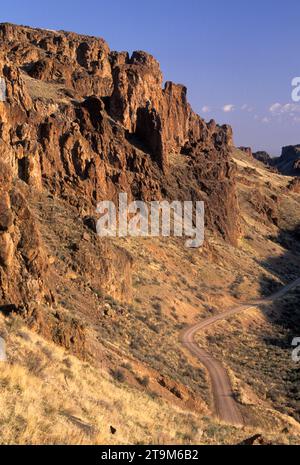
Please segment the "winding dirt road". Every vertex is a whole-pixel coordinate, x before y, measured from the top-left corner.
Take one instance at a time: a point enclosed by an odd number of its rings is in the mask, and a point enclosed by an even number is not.
[[[226,319],[234,315],[259,306],[260,304],[274,301],[281,297],[294,288],[300,285],[300,277],[271,296],[267,298],[247,303],[203,320],[185,329],[181,337],[182,344],[189,350],[192,355],[196,356],[201,363],[205,366],[210,376],[214,401],[215,413],[219,419],[229,424],[240,425],[244,425],[243,417],[235,400],[230,380],[227,372],[223,365],[205,350],[199,347],[194,338],[197,333],[212,325],[218,321]]]

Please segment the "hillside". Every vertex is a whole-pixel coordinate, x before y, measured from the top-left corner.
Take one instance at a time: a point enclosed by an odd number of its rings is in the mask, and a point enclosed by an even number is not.
[[[146,52],[112,52],[104,40],[61,31],[47,31],[2,23],[1,28],[0,68],[6,84],[6,100],[0,103],[0,287],[1,335],[6,340],[8,361],[0,364],[0,382],[3,389],[0,429],[2,443],[218,443],[235,444],[257,433],[272,443],[300,443],[298,395],[299,371],[291,362],[290,337],[296,331],[298,322],[297,289],[280,300],[213,326],[196,337],[200,344],[215,355],[229,373],[244,424],[236,426],[224,423],[216,414],[210,377],[205,367],[181,344],[181,334],[186,326],[248,301],[265,297],[300,277],[300,245],[299,241],[300,193],[295,178],[281,175],[233,146],[231,127],[205,121],[194,113],[187,101],[185,87],[169,82],[164,85],[158,62]],[[139,238],[99,238],[96,233],[96,204],[101,200],[116,200],[119,192],[126,192],[130,199],[204,200],[206,208],[206,236],[204,246],[198,249],[186,249],[183,239],[171,237]],[[274,384],[266,391],[263,385],[266,379]]]

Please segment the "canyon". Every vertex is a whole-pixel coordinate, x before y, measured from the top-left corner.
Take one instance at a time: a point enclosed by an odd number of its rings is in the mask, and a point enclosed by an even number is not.
[[[222,361],[243,418],[243,425],[223,422],[215,412],[211,385],[207,371],[181,344],[180,335],[185,328],[207,318],[216,318],[221,312],[270,295],[299,277],[300,253],[299,239],[300,191],[297,173],[269,166],[267,154],[252,155],[251,149],[234,147],[232,127],[204,120],[191,109],[184,84],[164,83],[159,63],[148,53],[139,50],[132,53],[111,51],[104,39],[62,31],[52,31],[4,23],[0,27],[0,77],[5,81],[5,98],[0,103],[0,336],[6,340],[8,363],[0,368],[0,382],[3,387],[0,429],[4,443],[79,443],[163,442],[168,443],[236,443],[262,431],[271,443],[298,443],[300,435],[298,400],[296,387],[298,372],[292,364],[287,341],[298,323],[297,290],[280,303],[265,302],[247,315],[218,324],[199,335],[198,343]],[[127,194],[128,201],[199,201],[205,204],[205,242],[201,248],[187,250],[182,237],[133,238],[129,237],[102,238],[97,235],[97,205],[102,201],[118,202],[120,193]],[[287,380],[287,392],[282,392],[276,375],[267,387],[263,378],[273,375],[266,359],[273,344],[278,349],[274,369],[280,365]],[[247,350],[261,352],[261,358],[248,360]],[[287,148],[282,157],[294,160],[294,148]],[[252,335],[249,349],[243,342],[246,333]],[[239,361],[239,349],[248,363]],[[27,415],[33,402],[36,410]]]

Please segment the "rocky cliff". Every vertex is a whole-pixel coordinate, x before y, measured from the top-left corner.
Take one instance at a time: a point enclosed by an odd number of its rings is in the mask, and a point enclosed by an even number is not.
[[[267,165],[271,165],[272,163],[272,159],[270,155],[265,151],[258,151],[253,153],[253,157],[259,161],[260,161]]]
[[[239,150],[243,152],[251,158],[253,156],[254,156],[252,152],[252,148],[250,147],[246,147],[242,146],[237,148],[239,149]]]
[[[6,90],[5,102],[0,102],[0,153],[1,169],[0,202],[1,214],[0,237],[0,305],[17,305],[34,300],[55,301],[54,291],[47,277],[55,267],[49,261],[39,228],[39,223],[29,199],[45,195],[64,201],[76,212],[82,224],[94,215],[96,203],[100,200],[116,199],[119,192],[127,192],[131,198],[149,200],[154,199],[205,200],[207,227],[221,235],[227,241],[235,245],[239,234],[238,207],[235,189],[235,167],[231,159],[232,133],[230,126],[219,126],[213,120],[207,123],[192,110],[187,100],[187,89],[183,86],[168,82],[164,84],[158,62],[148,53],[137,51],[130,56],[125,52],[112,52],[103,39],[70,33],[35,29],[3,23],[0,27],[0,76],[4,79]],[[119,275],[125,273],[120,285],[112,282],[115,296],[128,299],[128,274],[131,266],[130,258],[123,254],[124,258],[116,263]],[[98,280],[113,281],[111,254],[107,249],[101,254],[102,266]]]
[[[253,153],[254,158],[275,169],[281,174],[291,176],[300,176],[300,145],[294,145],[296,146],[289,145],[291,146],[282,147],[282,151],[281,156],[272,158],[267,152],[261,151]]]
[[[293,146],[287,146],[282,148],[281,156],[272,160],[272,164],[277,168],[279,172],[285,175],[296,176],[300,175],[300,145]]]

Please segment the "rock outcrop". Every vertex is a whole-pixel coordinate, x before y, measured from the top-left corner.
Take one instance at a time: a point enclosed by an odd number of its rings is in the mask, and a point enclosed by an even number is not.
[[[0,284],[0,304],[13,304],[15,308],[25,306],[29,299],[39,302],[43,299],[51,300],[51,293],[47,289],[45,284],[47,275],[47,259],[38,227],[24,195],[18,185],[13,183],[13,179],[10,167],[0,160]]]
[[[272,165],[276,167],[281,174],[292,176],[300,176],[300,145],[296,145],[294,146],[287,146],[282,148],[282,153],[280,157],[273,159]]]
[[[253,157],[257,160],[262,162],[263,163],[267,165],[271,165],[272,163],[272,159],[270,155],[265,151],[258,151],[253,153]]]
[[[0,102],[0,213],[0,305],[11,305],[18,307],[32,301],[52,301],[55,293],[47,279],[48,273],[56,266],[49,263],[37,221],[27,199],[28,192],[44,192],[66,202],[77,211],[83,223],[88,216],[92,220],[97,202],[101,200],[116,200],[119,192],[127,192],[130,199],[205,200],[207,227],[220,234],[228,242],[236,245],[239,234],[238,206],[235,189],[235,167],[231,159],[232,133],[230,126],[219,126],[213,121],[207,123],[194,112],[187,101],[187,89],[183,86],[168,81],[164,86],[159,64],[151,55],[137,50],[130,56],[125,52],[111,52],[104,39],[60,31],[52,31],[2,24],[0,28],[1,49],[0,54],[0,76],[5,80],[6,94],[5,102]],[[102,288],[118,297],[129,295],[131,261],[129,257],[116,258],[117,251],[107,253],[107,267],[102,262]],[[114,273],[112,266],[116,267],[118,273]]]
[[[239,149],[239,150],[243,152],[250,157],[254,156],[253,155],[251,147],[246,147],[242,146],[237,148]]]
[[[209,171],[209,179],[218,190],[218,182],[228,183],[221,202],[225,203],[228,190],[235,224],[219,227],[226,239],[234,243],[238,232],[238,208],[235,201],[233,174],[230,152],[232,141],[230,128],[224,126],[220,127],[212,121],[208,124],[193,112],[187,101],[185,87],[168,82],[162,88],[162,75],[157,61],[150,55],[144,52],[134,52],[131,57],[126,53],[110,52],[108,45],[101,39],[77,35],[72,33],[47,31],[4,24],[0,26],[0,36],[2,40],[2,73],[5,78],[7,87],[7,100],[1,107],[0,156],[10,164],[14,174],[36,189],[46,187],[56,194],[75,197],[77,204],[89,204],[103,198],[114,198],[119,190],[123,190],[135,197],[146,198],[157,198],[163,195],[164,185],[172,170],[170,163],[171,154],[185,154],[187,165],[192,164],[197,166],[197,185],[201,178],[203,191],[199,188],[198,197],[209,201],[211,187],[205,193],[205,185]],[[219,211],[218,216],[225,225],[228,221],[225,211]],[[195,177],[193,172],[188,165],[186,178]]]
[[[287,187],[287,191],[297,193],[299,194],[300,192],[300,178],[298,177],[294,177],[289,183]]]

